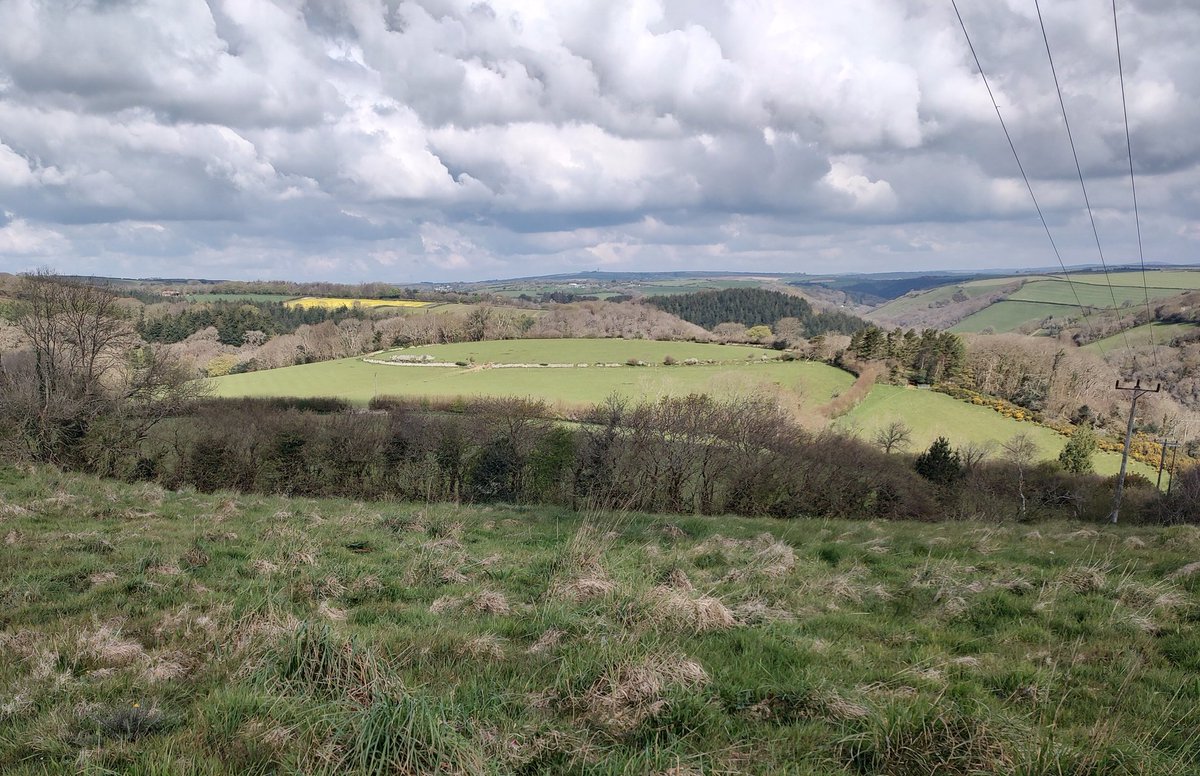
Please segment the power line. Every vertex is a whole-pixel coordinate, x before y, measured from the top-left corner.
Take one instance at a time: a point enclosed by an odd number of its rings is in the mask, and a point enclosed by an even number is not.
[[[1101,244],[1095,220],[1073,137],[1059,80],[1057,75],[1039,0],[1034,0],[1040,27],[1066,130],[1091,226],[1101,264],[1117,318],[1118,325],[1121,325],[1121,316]],[[1138,367],[1136,356],[1130,345],[1126,331],[1123,328],[1121,333],[1127,350],[1131,356],[1135,371]]]
[[[1003,116],[967,29],[956,0],[951,0],[955,12],[963,32],[964,36],[993,106],[1015,161],[1056,258],[1083,318],[1090,340],[1095,342],[1103,358],[1105,354],[1103,345],[1099,338],[1095,337],[1088,314],[1082,303],[1057,245],[1049,228],[1048,223],[1042,210]]]
[[[1155,366],[1160,366],[1157,344],[1154,337],[1154,319],[1149,300],[1143,244],[1132,153],[1132,148],[1121,49],[1116,0],[1112,0],[1113,24],[1122,101],[1124,124],[1127,147],[1134,215],[1146,310],[1148,316],[1149,334]]]

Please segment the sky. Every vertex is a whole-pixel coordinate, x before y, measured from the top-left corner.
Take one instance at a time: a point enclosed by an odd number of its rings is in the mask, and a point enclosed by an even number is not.
[[[948,0],[0,0],[0,272],[49,267],[63,273],[117,276],[408,282],[466,280],[584,271],[875,272],[1053,266],[1057,264]],[[1117,0],[1145,261],[1200,263],[1200,4],[1193,0]],[[961,12],[1066,264],[1100,262],[1032,0],[958,0]],[[1139,260],[1110,0],[1042,0],[1045,23],[1104,257],[1113,264]]]

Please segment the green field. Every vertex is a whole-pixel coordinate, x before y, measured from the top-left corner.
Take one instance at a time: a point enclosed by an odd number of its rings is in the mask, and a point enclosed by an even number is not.
[[[778,353],[759,347],[705,343],[622,339],[618,338],[598,339],[520,339],[423,346],[392,350],[375,357],[385,359],[392,355],[429,355],[442,362],[473,361],[478,364],[603,363],[625,363],[630,357],[650,364],[660,364],[667,355],[680,361],[690,358],[702,360],[729,361],[761,360],[763,356],[774,358]]]
[[[1083,346],[1084,349],[1103,352],[1129,347],[1148,346],[1153,342],[1159,346],[1169,346],[1174,338],[1196,333],[1198,326],[1192,323],[1177,323],[1175,324],[1146,324],[1128,329],[1124,332],[1106,337]]]
[[[1046,427],[1005,417],[988,407],[973,405],[938,392],[877,384],[863,402],[836,422],[839,427],[854,431],[868,441],[875,431],[899,419],[912,429],[912,451],[924,450],[937,436],[946,436],[956,447],[970,442],[995,445],[999,455],[999,445],[1021,432],[1027,433],[1036,444],[1045,459],[1055,459],[1066,443],[1066,437]],[[1119,470],[1120,456],[1114,453],[1097,453],[1093,458],[1097,473],[1112,474]],[[1129,469],[1153,477],[1152,467],[1131,460]]]
[[[1071,273],[1069,276],[1073,281],[1103,285],[1110,283],[1115,286],[1135,286],[1140,289],[1144,283],[1151,288],[1163,288],[1179,290],[1200,290],[1200,270],[1168,270],[1148,269],[1145,273],[1143,282],[1143,273],[1138,271],[1110,272],[1106,281],[1105,274],[1096,272],[1086,273]]]
[[[969,299],[991,294],[1003,287],[1014,283],[1018,278],[1006,277],[994,279],[985,279],[942,286],[910,296],[903,296],[890,301],[872,311],[873,314],[885,317],[925,309],[937,302],[948,301],[961,290]]]
[[[977,333],[989,329],[996,333],[1010,332],[1029,324],[1035,324],[1047,317],[1056,317],[1063,318],[1080,313],[1078,308],[1071,305],[1037,302],[1013,301],[1000,301],[974,313],[947,330],[957,333]]]
[[[376,395],[451,397],[458,396],[517,396],[571,404],[601,402],[614,393],[635,399],[703,392],[730,397],[763,386],[780,386],[799,393],[807,405],[823,404],[854,381],[850,374],[823,364],[807,362],[760,362],[761,356],[774,353],[758,348],[679,342],[658,342],[639,340],[514,340],[424,347],[384,353],[426,354],[458,362],[474,355],[477,363],[621,363],[633,357],[655,365],[643,367],[525,368],[496,369],[400,366],[373,364],[354,358],[222,377],[211,381],[217,396],[339,396],[363,404]],[[690,357],[739,361],[736,365],[661,366],[661,359],[669,354],[680,360]]]
[[[1187,526],[792,520],[588,513],[518,507],[356,502],[169,491],[35,469],[0,468],[4,544],[0,602],[0,771],[9,775],[238,776],[266,774],[603,776],[721,774],[820,776],[1194,774],[1200,761],[1200,530]]]
[[[1067,282],[1063,280],[1044,280],[1026,284],[1007,299],[1015,301],[1057,303],[1078,306],[1076,300],[1083,306],[1112,309],[1114,296],[1118,307],[1125,305],[1144,305],[1147,293],[1151,301],[1177,295],[1181,290],[1173,288],[1151,287],[1144,289],[1140,286],[1114,284],[1110,287],[1089,282]]]
[[[1141,271],[1110,272],[1107,278],[1100,272],[1070,273],[1071,285],[1066,282],[1066,276],[1022,275],[947,284],[915,295],[900,297],[874,310],[872,314],[885,318],[928,308],[932,305],[949,300],[959,291],[972,298],[993,293],[1004,286],[1020,281],[1027,281],[1008,298],[1013,302],[1057,304],[1076,306],[1076,294],[1083,305],[1112,308],[1114,295],[1118,305],[1144,303],[1147,289],[1151,300],[1166,298],[1184,291],[1200,289],[1200,270],[1147,270],[1144,279]],[[1055,313],[1054,309],[1043,307],[1017,307],[1004,300],[1004,310],[994,310],[990,307],[971,316],[950,330],[960,332],[976,332],[990,327],[999,332],[1010,331]]]

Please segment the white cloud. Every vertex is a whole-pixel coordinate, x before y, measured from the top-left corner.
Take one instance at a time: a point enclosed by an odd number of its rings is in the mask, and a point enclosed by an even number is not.
[[[363,276],[396,273],[398,280],[548,271],[605,262],[638,268],[891,269],[899,250],[911,265],[1045,264],[1047,246],[950,7],[924,0],[581,0],[345,0],[304,4],[283,0],[151,0],[62,4],[9,0],[0,5],[0,205],[11,212],[5,244],[30,246],[48,238],[62,268],[103,272],[106,261],[140,274]],[[1130,114],[1150,259],[1198,260],[1194,222],[1200,155],[1200,8],[1177,1],[1120,5]],[[1035,18],[1024,3],[963,4],[965,17],[1051,225],[1073,259],[1089,261],[1078,188]],[[1113,256],[1129,256],[1134,243],[1111,24],[1102,6],[1066,0],[1044,9],[1081,156]]]

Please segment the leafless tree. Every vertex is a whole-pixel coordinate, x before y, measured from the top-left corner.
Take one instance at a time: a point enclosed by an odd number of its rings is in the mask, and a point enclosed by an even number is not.
[[[911,443],[911,429],[901,421],[896,420],[878,429],[872,437],[872,441],[886,453],[905,450]]]
[[[1020,517],[1024,519],[1027,512],[1027,501],[1025,493],[1025,473],[1027,469],[1035,460],[1039,452],[1036,444],[1027,432],[1020,432],[1001,446],[1005,458],[1016,467],[1018,475],[1018,492],[1020,500]]]
[[[17,291],[20,309],[16,320],[28,347],[4,359],[0,371],[0,416],[10,437],[36,460],[106,468],[121,453],[137,447],[153,425],[201,390],[175,358],[140,344],[130,319],[110,290],[58,277],[46,270],[23,276]]]

